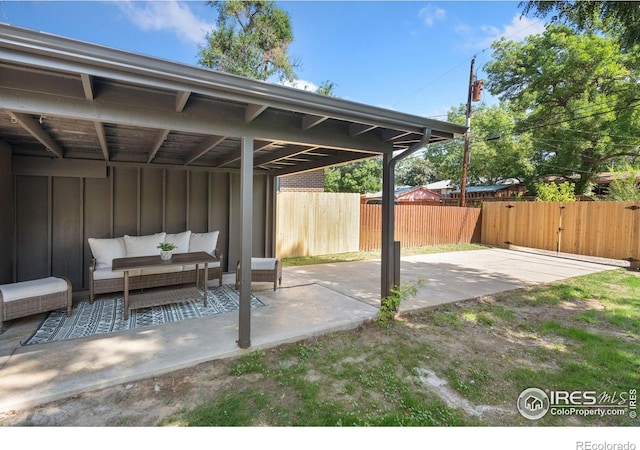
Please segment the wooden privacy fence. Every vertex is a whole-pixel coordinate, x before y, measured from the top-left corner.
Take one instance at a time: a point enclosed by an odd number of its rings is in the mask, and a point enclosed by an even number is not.
[[[482,208],[482,243],[485,244],[505,247],[511,245],[606,258],[627,260],[635,266],[640,258],[640,202],[512,202],[508,203],[485,203]]]
[[[340,193],[308,192],[280,192],[277,197],[276,230],[276,254],[279,257],[310,256],[358,251],[360,220],[359,214],[360,194]]]
[[[480,218],[481,208],[470,208],[418,205],[395,205],[395,224],[394,237],[396,241],[400,241],[402,247],[416,247],[443,244],[454,244],[476,242],[480,242]],[[360,205],[360,251],[367,251],[381,249],[382,211],[382,205]]]

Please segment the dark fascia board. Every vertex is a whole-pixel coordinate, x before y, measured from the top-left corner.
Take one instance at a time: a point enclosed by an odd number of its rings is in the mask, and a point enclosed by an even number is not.
[[[211,96],[308,114],[330,117],[351,122],[419,132],[427,128],[454,134],[465,134],[467,127],[372,106],[284,86],[246,78],[199,67],[182,64],[63,37],[5,24],[0,24],[0,50],[0,59],[19,61],[25,64],[31,64],[46,68],[66,70],[137,83],[148,86],[179,91],[189,91]]]

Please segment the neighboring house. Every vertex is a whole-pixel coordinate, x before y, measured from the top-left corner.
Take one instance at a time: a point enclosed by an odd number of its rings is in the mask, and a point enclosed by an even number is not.
[[[425,185],[424,184],[424,188],[437,193],[444,197],[448,197],[454,189],[454,185],[453,187],[451,180],[442,180],[435,182]]]
[[[466,198],[471,200],[480,199],[484,200],[489,199],[499,199],[513,197],[519,194],[523,194],[526,192],[526,188],[520,184],[498,184],[500,185],[482,186],[474,186],[466,188]],[[459,199],[461,195],[461,191],[459,189],[451,192],[451,199]]]
[[[396,187],[394,195],[396,204],[411,204],[434,205],[439,205],[443,197],[438,193],[428,189],[423,186],[402,186],[400,187]],[[361,203],[366,204],[382,204],[382,192],[377,192],[362,195]]]
[[[324,181],[324,169],[312,171],[302,173],[278,177],[277,188],[278,192],[324,192],[325,188]]]

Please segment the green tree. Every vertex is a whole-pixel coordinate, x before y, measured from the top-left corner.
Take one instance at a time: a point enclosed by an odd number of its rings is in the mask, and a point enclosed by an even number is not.
[[[619,37],[624,48],[631,48],[640,42],[640,4],[633,1],[558,1],[536,0],[519,3],[523,8],[523,15],[531,13],[535,16],[544,18],[552,15],[551,20],[553,24],[559,22],[574,26],[578,31],[590,31],[599,30]]]
[[[551,202],[572,202],[576,201],[575,188],[575,184],[569,182],[555,183],[552,182],[548,183],[535,183],[536,195],[536,201]]]
[[[399,161],[396,167],[395,176],[396,185],[415,186],[425,185],[436,180],[436,174],[430,162],[422,156],[417,156],[413,157],[408,157]]]
[[[492,106],[482,104],[474,109],[471,120],[470,137],[470,160],[467,175],[468,185],[491,185],[510,178],[517,178],[521,183],[532,179],[535,169],[531,161],[533,150],[531,139],[527,133],[515,134],[516,115],[503,104]],[[455,183],[460,183],[461,178],[464,143],[462,139],[431,145],[424,155],[435,169],[439,179],[451,179]],[[448,114],[448,121],[464,125],[466,118],[466,105],[463,104],[456,108],[451,108]]]
[[[376,158],[352,163],[340,166],[329,168],[325,170],[325,190],[328,192],[347,192],[363,194],[369,192],[376,192],[381,190],[382,186],[382,159]]]
[[[605,199],[613,201],[640,201],[640,183],[637,181],[640,176],[640,167],[634,167],[629,164],[625,168],[624,170],[616,171],[612,170],[612,180],[609,186]]]
[[[281,80],[293,80],[297,63],[291,60],[287,52],[288,46],[294,40],[289,14],[276,6],[273,1],[256,0],[244,1],[228,1],[214,0],[207,3],[216,9],[218,15],[215,29],[206,34],[206,45],[200,46],[199,53],[199,64],[217,70],[259,80],[266,80],[272,77],[277,77]]]
[[[605,170],[613,163],[624,163],[638,157],[637,147],[640,142],[640,83],[640,53],[622,53],[618,41],[595,33],[580,34],[565,25],[555,25],[547,28],[544,34],[532,36],[519,43],[502,39],[493,43],[494,59],[484,66],[488,76],[487,90],[508,102],[511,108],[520,118],[514,131],[521,133],[531,132],[536,149],[533,158],[538,174],[559,173],[565,175],[579,174],[580,178],[576,183],[577,193],[586,193],[598,172]]]

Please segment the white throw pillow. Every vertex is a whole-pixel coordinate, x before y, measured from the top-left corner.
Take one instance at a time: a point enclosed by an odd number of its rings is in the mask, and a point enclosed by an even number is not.
[[[202,233],[191,233],[189,248],[189,252],[198,252],[203,251],[208,253],[214,255],[217,244],[218,236],[220,231],[212,231],[214,232]]]
[[[165,242],[166,232],[162,232],[151,235],[139,236],[133,236],[125,235],[124,238],[126,253],[126,257],[133,257],[144,256],[159,255],[160,251],[158,248],[159,243]]]
[[[96,269],[104,269],[111,268],[113,259],[118,258],[122,258],[126,256],[126,250],[123,236],[118,238],[88,238],[88,242],[92,253],[96,261]]]
[[[165,243],[171,243],[176,245],[175,253],[185,253],[189,252],[189,247],[191,234],[190,230],[184,232],[175,234],[167,234],[165,238]]]

